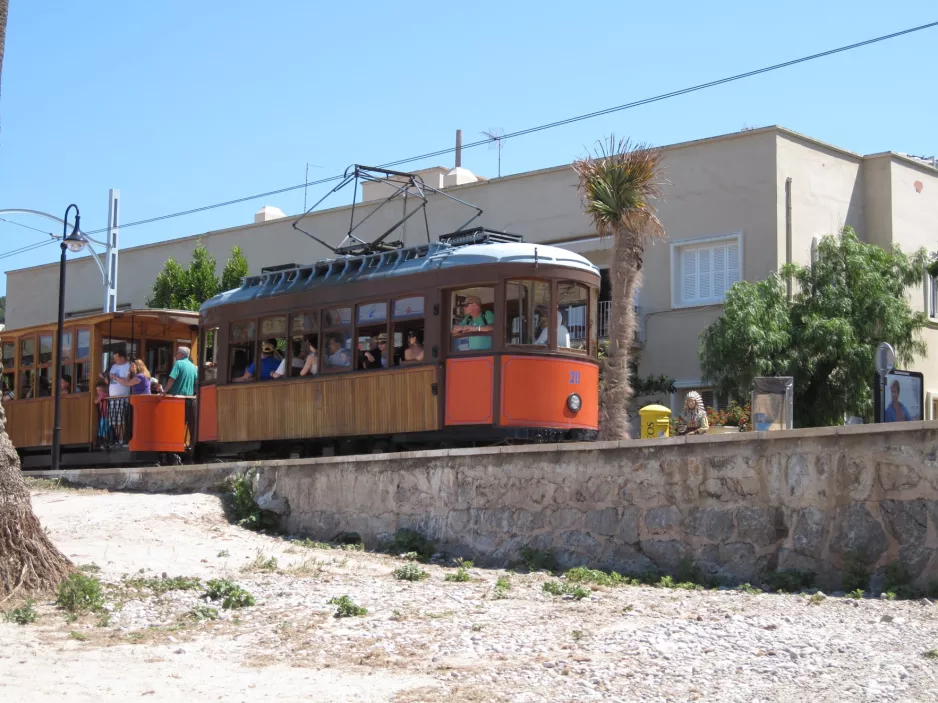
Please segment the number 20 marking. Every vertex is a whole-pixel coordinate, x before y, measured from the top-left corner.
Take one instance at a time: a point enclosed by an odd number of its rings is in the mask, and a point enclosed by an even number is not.
[[[580,371],[570,371],[569,384],[580,384]]]

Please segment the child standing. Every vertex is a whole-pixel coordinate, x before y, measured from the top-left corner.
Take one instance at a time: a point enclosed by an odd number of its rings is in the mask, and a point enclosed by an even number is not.
[[[109,443],[110,425],[108,418],[108,383],[103,380],[99,380],[96,384],[96,402],[98,409],[99,418],[97,440],[99,445],[106,445]]]

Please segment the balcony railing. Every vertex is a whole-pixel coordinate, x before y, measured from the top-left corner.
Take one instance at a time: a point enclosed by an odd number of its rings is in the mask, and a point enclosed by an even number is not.
[[[611,308],[611,301],[599,301],[598,331],[598,335],[600,339],[606,339],[609,335],[609,320]],[[635,343],[640,343],[644,341],[644,326],[643,311],[641,307],[637,305],[634,308],[636,318]]]

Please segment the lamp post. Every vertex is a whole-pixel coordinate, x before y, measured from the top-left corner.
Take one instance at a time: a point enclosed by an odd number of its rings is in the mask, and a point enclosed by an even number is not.
[[[63,220],[63,233],[61,245],[60,273],[59,282],[57,331],[54,394],[54,410],[51,467],[55,471],[59,469],[60,459],[60,436],[61,432],[60,423],[62,368],[63,336],[66,274],[66,252],[80,253],[88,243],[88,239],[80,232],[80,217],[78,205],[70,204],[66,210]],[[75,211],[75,223],[71,234],[67,234],[68,226],[68,216],[73,207]]]

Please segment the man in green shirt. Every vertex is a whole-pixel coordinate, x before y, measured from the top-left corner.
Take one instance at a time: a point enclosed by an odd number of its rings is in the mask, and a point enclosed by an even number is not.
[[[471,351],[492,349],[492,336],[479,333],[492,332],[495,319],[493,312],[483,310],[481,298],[475,295],[468,295],[465,300],[464,309],[466,314],[461,324],[455,325],[452,329],[454,351]]]
[[[176,361],[170,373],[163,395],[188,396],[195,396],[195,387],[197,376],[197,369],[190,359],[190,349],[185,346],[178,346],[176,352]]]

